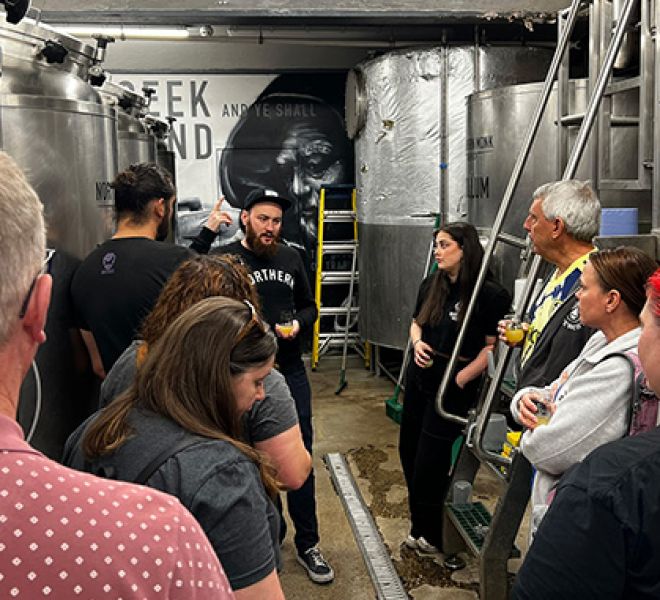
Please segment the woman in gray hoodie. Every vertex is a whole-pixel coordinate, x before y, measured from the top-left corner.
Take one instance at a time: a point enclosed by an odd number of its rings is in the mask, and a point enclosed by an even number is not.
[[[570,467],[579,462],[598,446],[622,437],[626,432],[633,389],[633,375],[629,362],[621,353],[636,351],[640,330],[639,315],[645,303],[645,283],[656,267],[655,261],[638,249],[629,247],[593,252],[582,274],[578,294],[580,313],[575,315],[583,324],[598,330],[586,344],[580,355],[565,368],[560,377],[545,388],[526,387],[518,391],[511,402],[511,411],[515,419],[527,428],[521,439],[521,451],[536,469],[532,493],[532,516],[530,534],[534,534],[547,509],[548,495],[563,473]],[[540,415],[546,411],[551,416],[547,422]]]

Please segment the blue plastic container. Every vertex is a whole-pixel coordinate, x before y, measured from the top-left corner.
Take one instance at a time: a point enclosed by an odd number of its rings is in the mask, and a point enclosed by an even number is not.
[[[619,235],[638,235],[638,208],[602,208],[600,232],[600,236]]]

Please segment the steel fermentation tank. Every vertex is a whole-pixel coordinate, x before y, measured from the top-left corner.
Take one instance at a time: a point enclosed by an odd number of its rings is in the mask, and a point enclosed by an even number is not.
[[[93,382],[86,351],[74,324],[69,299],[69,283],[77,264],[93,247],[111,234],[113,198],[109,185],[117,170],[116,111],[103,105],[99,94],[87,81],[90,68],[96,64],[96,49],[49,27],[25,18],[19,25],[8,24],[2,14],[0,21],[1,76],[0,81],[0,146],[17,160],[42,200],[48,229],[48,246],[57,251],[51,263],[54,285],[46,330],[48,341],[40,347],[36,360],[40,374],[42,397],[41,417],[31,443],[53,458],[59,458],[66,436],[88,412]],[[27,431],[34,416],[35,377],[32,372],[27,377],[22,390],[18,419]]]
[[[467,99],[468,131],[467,147],[468,165],[467,193],[470,219],[487,237],[493,223],[519,151],[526,128],[536,107],[543,84],[532,83],[523,85],[513,85],[473,94]],[[528,211],[532,194],[538,186],[561,178],[564,165],[559,165],[557,143],[556,88],[552,94],[504,224],[503,231],[524,238],[526,234],[522,226]],[[636,127],[628,126],[611,127],[609,139],[611,160],[608,166],[613,179],[630,179],[636,177],[638,157]],[[603,206],[639,207],[641,228],[650,226],[650,193],[616,190],[597,190]],[[500,244],[494,262],[495,273],[506,285],[511,285],[518,269],[520,249]],[[574,80],[569,82],[569,101],[568,114],[583,114],[587,103],[587,80]],[[614,111],[618,115],[635,115],[639,111],[635,95],[618,94]],[[589,167],[595,146],[591,141],[587,146],[576,174],[577,179],[591,179]],[[576,120],[575,124],[568,128],[567,156],[572,147],[580,123]]]
[[[466,97],[475,91],[508,84],[542,80],[553,55],[549,49],[518,46],[485,46],[479,45],[420,49],[392,52],[359,65],[351,72],[347,86],[347,125],[351,136],[355,138],[356,174],[360,244],[360,333],[363,338],[378,345],[401,348],[405,345],[418,287],[423,274],[434,218],[417,215],[441,212],[447,220],[465,219],[467,214],[466,181],[467,172],[466,143]]]
[[[128,88],[107,80],[100,89],[105,103],[116,108],[118,116],[118,168],[120,172],[132,164],[144,162],[156,162],[157,152],[157,142],[156,137],[150,130],[145,121],[148,104],[147,98],[136,93]]]

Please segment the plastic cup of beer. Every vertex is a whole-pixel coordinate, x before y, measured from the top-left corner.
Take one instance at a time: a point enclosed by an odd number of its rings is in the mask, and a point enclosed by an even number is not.
[[[294,314],[290,311],[282,311],[279,320],[277,324],[281,333],[286,336],[290,336],[293,331],[294,323]]]
[[[551,401],[551,396],[550,392],[541,392],[533,400],[535,407],[536,405],[537,411],[535,415],[537,420],[537,426],[547,425],[552,417],[552,414],[548,405]]]
[[[518,344],[523,341],[525,334],[522,324],[520,320],[514,317],[513,317],[508,320],[507,325],[505,332],[505,336],[508,342],[513,345]]]

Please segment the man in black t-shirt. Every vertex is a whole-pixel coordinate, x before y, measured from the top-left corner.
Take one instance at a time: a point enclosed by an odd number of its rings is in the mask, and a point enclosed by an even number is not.
[[[117,175],[114,184],[117,230],[113,237],[92,251],[81,264],[75,274],[71,286],[71,294],[80,329],[91,358],[94,371],[102,379],[117,359],[135,337],[143,320],[151,310],[164,284],[181,262],[191,256],[191,250],[161,241],[167,237],[175,198],[175,189],[169,174],[157,164],[144,163],[133,165]]]
[[[277,366],[286,380],[296,405],[305,447],[311,454],[313,437],[311,406],[311,389],[301,354],[300,338],[303,332],[311,328],[317,316],[316,307],[302,259],[297,251],[279,242],[283,212],[290,207],[290,201],[271,190],[257,188],[246,197],[241,215],[241,228],[246,232],[243,240],[221,247],[218,252],[238,255],[251,269],[253,282],[256,286],[262,302],[264,317],[278,336]],[[296,530],[294,541],[297,551],[297,559],[306,570],[311,580],[317,583],[330,583],[334,577],[334,572],[317,547],[319,539],[316,511],[314,476],[313,470],[302,487],[288,493],[288,509]]]

